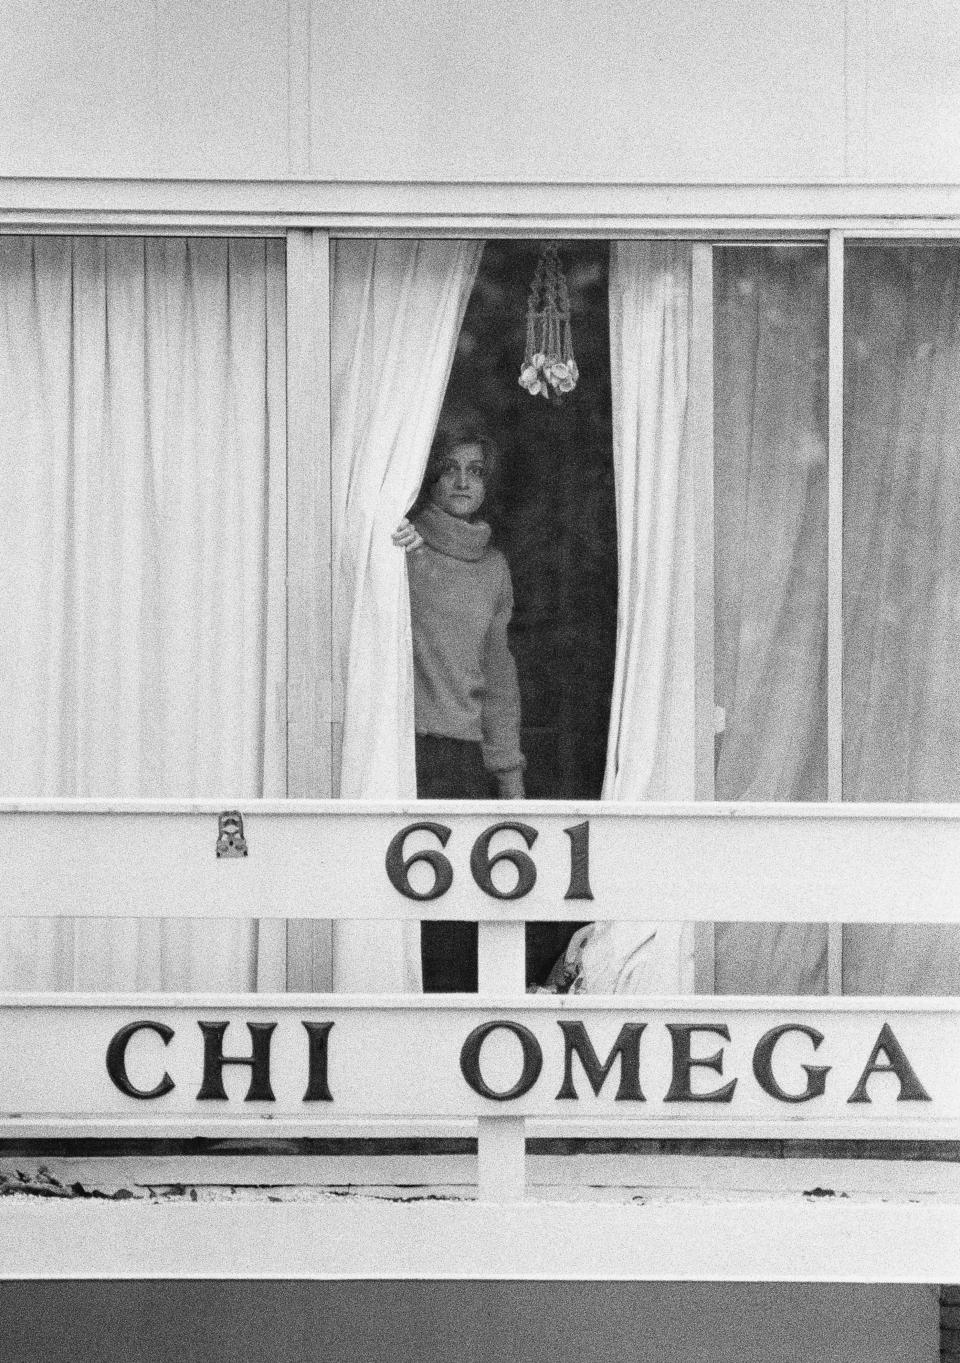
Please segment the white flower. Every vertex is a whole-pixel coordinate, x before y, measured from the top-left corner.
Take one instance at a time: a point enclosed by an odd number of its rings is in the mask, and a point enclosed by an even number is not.
[[[561,393],[568,393],[575,388],[579,375],[576,364],[572,357],[568,362],[558,355],[536,352],[522,368],[517,382],[533,396],[540,394],[549,399],[551,389]]]

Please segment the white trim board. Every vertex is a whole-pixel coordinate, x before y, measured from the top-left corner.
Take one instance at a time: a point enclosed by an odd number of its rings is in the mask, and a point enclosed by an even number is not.
[[[715,1203],[669,1201],[633,1204],[569,1202],[513,1206],[486,1203],[333,1199],[320,1204],[209,1203],[181,1204],[81,1201],[28,1204],[7,1198],[0,1221],[0,1276],[9,1279],[180,1278],[660,1280],[950,1283],[960,1276],[960,1205],[865,1204],[851,1200],[767,1200]]]
[[[960,877],[960,807],[955,805],[729,804],[700,803],[635,806],[582,802],[418,802],[390,805],[327,801],[233,801],[174,802],[8,801],[0,803],[0,914],[11,916],[256,918],[471,919],[509,923],[603,919],[674,921],[957,922],[960,912],[955,889]],[[519,830],[493,832],[488,856],[528,854],[537,871],[534,884],[522,898],[496,897],[482,888],[471,868],[472,849],[503,821],[520,823],[534,837],[524,850]],[[443,830],[449,830],[442,852],[452,871],[451,889],[431,900],[404,895],[387,879],[386,849],[399,840],[404,860],[419,850],[440,856]],[[572,872],[570,830],[588,821],[592,898],[567,898]],[[250,855],[239,859],[216,859],[218,811],[240,808]],[[505,891],[516,882],[517,871],[500,865],[491,879]],[[410,883],[427,890],[432,874],[422,865],[410,871]]]
[[[97,231],[148,230],[281,232],[289,227],[327,227],[348,233],[357,231],[491,235],[570,234],[603,237],[649,233],[716,236],[720,232],[825,232],[832,228],[864,231],[944,234],[960,230],[960,183],[901,184],[834,183],[674,184],[383,182],[294,180],[108,179],[0,177],[0,224],[7,230]]]
[[[520,1163],[524,1153],[524,1117],[541,1117],[557,1124],[614,1121],[634,1140],[666,1132],[679,1139],[692,1137],[691,1126],[708,1120],[726,1137],[742,1139],[960,1140],[960,1080],[943,1058],[956,1053],[960,1026],[960,1002],[941,999],[683,997],[627,1000],[621,996],[525,996],[520,997],[287,995],[246,997],[9,995],[0,1004],[0,1101],[6,1123],[60,1120],[60,1138],[69,1139],[75,1123],[141,1121],[151,1135],[198,1136],[224,1116],[249,1114],[251,1133],[271,1138],[275,1120],[312,1123],[314,1137],[323,1138],[327,1120],[477,1117],[481,1146],[513,1129]]]

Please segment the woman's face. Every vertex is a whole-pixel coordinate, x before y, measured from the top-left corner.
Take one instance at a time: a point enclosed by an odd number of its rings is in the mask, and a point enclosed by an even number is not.
[[[430,500],[452,516],[467,520],[476,514],[483,502],[485,494],[483,453],[478,443],[456,445],[448,456],[439,477],[430,489]]]

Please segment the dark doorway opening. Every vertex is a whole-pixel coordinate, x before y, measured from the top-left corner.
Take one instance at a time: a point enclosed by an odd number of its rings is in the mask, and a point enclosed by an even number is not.
[[[500,446],[504,457],[500,493],[489,514],[495,537],[510,563],[516,602],[510,642],[518,667],[522,709],[521,746],[527,760],[526,789],[529,799],[600,798],[614,668],[617,604],[617,553],[612,443],[607,242],[561,242],[560,257],[570,296],[573,343],[580,375],[576,388],[556,402],[530,394],[517,383],[525,348],[527,300],[542,241],[488,241],[463,323],[445,401],[446,414],[477,417]],[[570,925],[532,924],[528,928],[528,981],[542,982],[571,935]]]
[[[542,242],[487,242],[460,336],[446,397],[446,409],[477,414],[505,455],[501,492],[491,517],[497,539],[510,561],[516,603],[511,641],[520,676],[527,789],[529,798],[600,798],[613,676],[616,626],[617,566],[611,411],[608,305],[608,245],[594,242],[563,242],[560,255],[570,294],[574,345],[580,374],[576,388],[555,404],[520,387],[518,377],[524,352],[527,295]]]

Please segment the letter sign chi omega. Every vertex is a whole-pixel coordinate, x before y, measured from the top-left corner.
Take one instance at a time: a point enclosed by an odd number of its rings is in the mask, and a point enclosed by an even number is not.
[[[354,1001],[318,998],[314,1009],[255,1007],[221,1018],[181,1007],[123,1023],[107,1042],[105,1060],[110,1084],[125,1099],[183,1111],[185,1104],[255,1103],[273,1110],[302,1111],[301,1104],[339,1104],[343,1112],[391,1115],[475,1112],[524,1100],[522,1112],[564,1113],[574,1104],[616,1103],[653,1116],[662,1105],[676,1117],[687,1107],[752,1121],[789,1109],[832,1121],[875,1103],[882,1121],[900,1103],[928,1104],[932,1100],[893,1026],[872,1008],[859,1012],[856,1005],[798,1016],[795,1008],[703,1000],[673,1009],[620,996],[607,1007],[575,994],[551,1002],[545,996],[514,1006],[477,999]],[[383,893],[427,904],[472,881],[483,895],[498,901],[521,901],[537,887],[536,827],[507,818],[461,841],[448,824],[426,819],[402,826],[385,847]],[[540,843],[542,883],[567,900],[592,901],[589,822],[562,828],[562,865],[548,868]],[[894,1022],[923,1068],[949,1036],[955,1018],[922,1009]],[[958,1105],[951,1089],[927,1118],[940,1120],[943,1108]],[[502,833],[511,845],[493,846]]]

